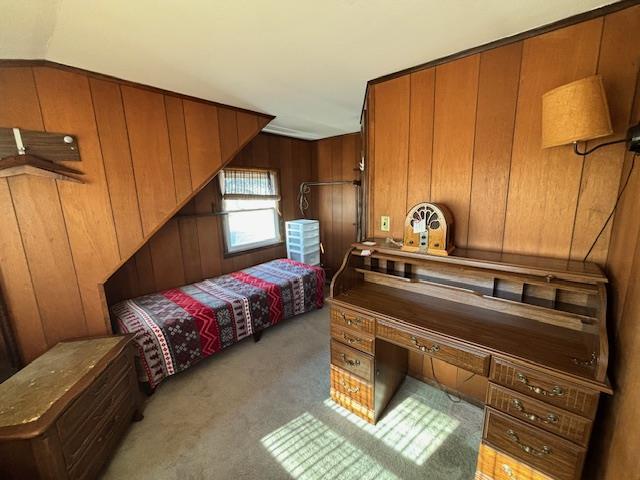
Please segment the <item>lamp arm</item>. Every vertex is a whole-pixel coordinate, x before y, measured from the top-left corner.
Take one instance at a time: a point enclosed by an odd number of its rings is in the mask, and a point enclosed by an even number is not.
[[[586,156],[592,153],[602,147],[625,142],[628,140],[626,138],[618,140],[603,143],[592,148],[581,152],[578,148],[578,142],[573,142],[574,153],[581,156]]]

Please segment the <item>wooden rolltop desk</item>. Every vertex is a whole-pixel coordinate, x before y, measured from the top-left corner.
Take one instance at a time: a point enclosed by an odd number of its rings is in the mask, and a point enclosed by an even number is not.
[[[376,423],[407,373],[408,351],[419,352],[487,378],[484,427],[476,474],[476,479],[547,479],[570,480],[580,479],[600,394],[612,392],[607,378],[608,344],[606,325],[606,278],[597,264],[460,249],[449,256],[434,256],[404,251],[378,238],[375,245],[353,244],[331,285],[331,399],[371,423]]]

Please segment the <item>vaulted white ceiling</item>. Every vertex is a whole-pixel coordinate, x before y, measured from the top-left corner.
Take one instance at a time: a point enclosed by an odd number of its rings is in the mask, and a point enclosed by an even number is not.
[[[0,0],[0,58],[45,59],[207,99],[276,115],[268,130],[309,139],[320,138],[359,130],[360,112],[367,80],[552,22],[612,2],[605,0],[188,0]]]

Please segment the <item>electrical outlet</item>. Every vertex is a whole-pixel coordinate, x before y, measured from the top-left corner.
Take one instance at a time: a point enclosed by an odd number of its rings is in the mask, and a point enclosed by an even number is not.
[[[381,216],[381,230],[386,232],[390,231],[390,217],[388,216]]]

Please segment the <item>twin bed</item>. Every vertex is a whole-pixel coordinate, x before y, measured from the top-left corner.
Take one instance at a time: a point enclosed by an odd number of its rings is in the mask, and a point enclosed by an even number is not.
[[[140,380],[146,382],[153,389],[165,378],[188,368],[203,359],[249,336],[290,317],[323,307],[325,275],[323,268],[308,265],[287,259],[279,259],[236,272],[189,285],[120,302],[111,307],[111,312],[120,333],[133,333],[138,347]]]

